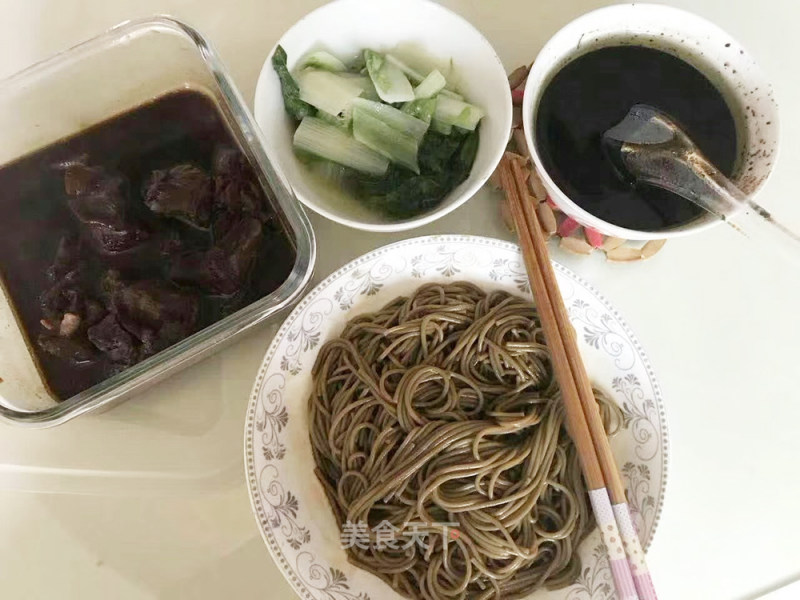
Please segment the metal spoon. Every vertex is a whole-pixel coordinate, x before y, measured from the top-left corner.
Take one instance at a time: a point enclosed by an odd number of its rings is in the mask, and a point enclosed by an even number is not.
[[[751,239],[790,251],[795,259],[800,259],[800,236],[775,220],[769,212],[751,200],[710,162],[670,116],[651,106],[640,104],[633,107],[622,121],[607,131],[603,138],[604,150],[621,175],[666,189],[687,199],[720,218]]]

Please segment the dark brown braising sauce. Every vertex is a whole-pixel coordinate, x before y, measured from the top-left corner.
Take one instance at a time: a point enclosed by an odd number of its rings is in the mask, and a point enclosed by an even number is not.
[[[659,108],[677,120],[705,155],[726,175],[731,175],[737,155],[737,138],[733,115],[719,90],[697,69],[676,57],[658,50],[637,46],[618,46],[591,51],[565,66],[547,86],[540,102],[535,125],[536,145],[547,171],[561,190],[573,201],[590,213],[608,222],[631,229],[650,231],[663,229],[690,222],[704,211],[692,203],[666,190],[646,185],[634,186],[620,178],[603,152],[601,140],[604,132],[622,120],[634,104],[643,103]]]
[[[226,125],[213,101],[199,92],[181,91],[165,96],[0,168],[0,279],[29,340],[47,384],[58,398],[63,400],[156,353],[276,289],[287,279],[295,260],[295,249],[250,165]]]

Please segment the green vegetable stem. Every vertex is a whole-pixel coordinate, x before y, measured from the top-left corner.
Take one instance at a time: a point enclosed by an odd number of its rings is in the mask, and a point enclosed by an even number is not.
[[[300,122],[305,116],[315,116],[316,110],[310,105],[300,99],[300,90],[297,83],[289,71],[287,65],[287,55],[284,49],[279,44],[274,53],[272,59],[273,68],[280,79],[285,108],[289,115]]]

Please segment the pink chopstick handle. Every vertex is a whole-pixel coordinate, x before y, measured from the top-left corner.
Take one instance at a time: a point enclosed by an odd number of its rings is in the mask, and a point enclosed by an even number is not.
[[[610,559],[609,561],[613,579],[614,581],[618,600],[640,600],[636,590],[636,586],[631,575],[626,559]]]
[[[627,555],[634,583],[640,600],[657,600],[657,596],[645,559],[645,555],[632,521],[629,507],[627,503],[613,504],[612,509],[618,525],[623,545]]]
[[[621,535],[618,529],[614,512],[611,505],[606,487],[589,491],[589,496],[600,532],[607,551],[612,575],[619,600],[639,600],[639,598],[623,545]]]

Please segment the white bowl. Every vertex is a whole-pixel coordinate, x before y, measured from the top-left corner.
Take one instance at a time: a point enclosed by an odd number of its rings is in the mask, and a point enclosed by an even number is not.
[[[310,13],[297,22],[278,42],[288,53],[289,69],[309,51],[322,48],[342,58],[353,57],[366,48],[382,51],[391,51],[413,66],[440,65],[447,69],[452,58],[456,87],[468,101],[484,109],[486,113],[480,128],[480,146],[469,178],[448,194],[438,206],[413,218],[395,221],[377,213],[337,188],[313,177],[293,153],[292,141],[295,125],[285,113],[279,81],[271,65],[272,51],[264,64],[257,84],[254,107],[256,121],[262,129],[268,153],[304,205],[334,221],[354,228],[372,231],[401,231],[427,224],[454,210],[477,192],[497,166],[507,144],[512,118],[511,96],[504,67],[491,45],[476,28],[459,16],[435,3],[425,0],[337,0]]]
[[[722,221],[709,213],[690,222],[668,230],[640,231],[618,226],[598,218],[574,203],[555,183],[547,172],[539,155],[534,138],[534,126],[539,102],[548,83],[568,63],[591,50],[625,43],[648,46],[668,52],[684,60],[702,72],[723,94],[736,121],[739,154],[732,179],[746,194],[753,195],[764,185],[774,166],[778,147],[778,110],[769,81],[748,52],[726,32],[708,21],[688,12],[666,6],[649,4],[622,4],[599,9],[586,14],[568,24],[551,38],[538,55],[533,65],[526,85],[523,104],[523,122],[527,144],[537,170],[551,198],[561,210],[582,224],[594,228],[607,235],[633,240],[660,239],[698,232]]]

